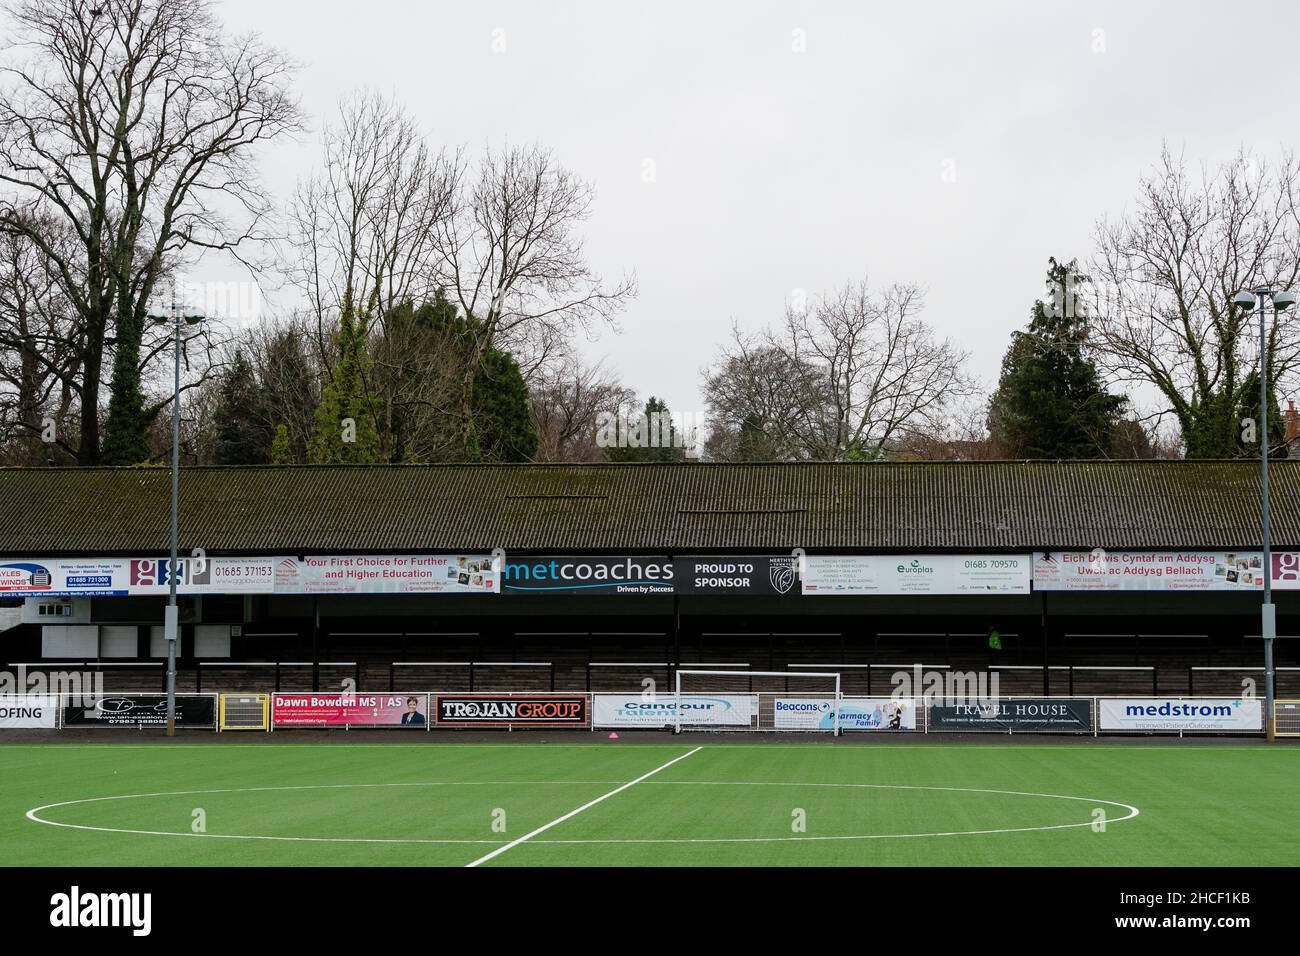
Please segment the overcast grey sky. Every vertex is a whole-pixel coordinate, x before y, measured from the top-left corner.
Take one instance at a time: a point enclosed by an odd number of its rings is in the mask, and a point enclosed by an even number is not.
[[[597,187],[596,207],[586,233],[591,262],[610,277],[635,269],[642,293],[621,318],[621,330],[586,346],[640,392],[665,395],[675,411],[699,412],[699,375],[736,322],[751,330],[778,319],[794,289],[814,294],[853,279],[917,282],[928,290],[927,319],[972,352],[972,371],[991,384],[1011,331],[1026,322],[1049,256],[1088,258],[1095,220],[1121,211],[1165,140],[1195,162],[1217,163],[1245,144],[1270,156],[1296,143],[1299,4],[1283,2],[860,3],[722,2],[398,2],[394,0],[221,0],[217,9],[231,31],[256,30],[303,61],[298,87],[316,129],[301,142],[268,149],[264,166],[271,189],[282,198],[319,157],[318,127],[343,95],[363,85],[398,97],[424,125],[434,145],[541,142]]]

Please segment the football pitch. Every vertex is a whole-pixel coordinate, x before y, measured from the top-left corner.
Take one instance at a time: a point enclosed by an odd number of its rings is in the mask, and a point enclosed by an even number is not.
[[[680,743],[324,744],[169,744],[4,745],[0,751],[0,860],[6,865],[395,866],[912,865],[1151,866],[1295,865],[1295,835],[1300,829],[1300,748],[1226,745],[942,744],[936,745],[744,744],[688,735]]]

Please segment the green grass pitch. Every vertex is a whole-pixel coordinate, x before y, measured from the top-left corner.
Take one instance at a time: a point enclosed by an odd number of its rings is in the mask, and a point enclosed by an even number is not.
[[[7,745],[0,749],[0,861],[7,865],[469,865],[882,865],[1293,865],[1300,824],[1300,748],[1252,746],[1039,745],[972,743],[940,745],[745,744],[687,735],[680,744],[351,744]]]

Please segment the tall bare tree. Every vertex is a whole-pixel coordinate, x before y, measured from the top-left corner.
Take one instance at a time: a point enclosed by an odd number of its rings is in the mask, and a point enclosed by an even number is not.
[[[289,210],[298,257],[294,273],[322,329],[336,320],[346,302],[368,311],[369,321],[382,323],[394,305],[431,298],[437,286],[439,258],[435,245],[441,220],[449,213],[453,160],[432,152],[416,121],[391,99],[366,90],[346,97],[339,105],[337,119],[323,130],[323,162],[318,172],[299,184]]]
[[[1121,382],[1151,385],[1168,413],[1177,418],[1188,457],[1233,457],[1259,451],[1242,443],[1242,418],[1258,415],[1258,315],[1231,308],[1234,293],[1262,286],[1293,290],[1300,279],[1300,161],[1288,154],[1273,165],[1243,152],[1215,169],[1192,170],[1166,147],[1156,168],[1141,180],[1135,204],[1119,218],[1097,225],[1097,253],[1091,269],[1099,293],[1092,324],[1103,365]],[[1270,378],[1274,383],[1293,383],[1300,359],[1300,316],[1284,313],[1269,327]]]
[[[578,227],[589,217],[595,194],[592,186],[558,163],[551,151],[535,146],[486,150],[474,171],[464,161],[456,164],[451,193],[452,208],[439,227],[439,246],[444,280],[466,317],[473,317],[473,357],[461,379],[459,408],[463,444],[471,455],[473,442],[472,392],[483,356],[494,346],[517,351],[537,351],[539,342],[551,341],[611,321],[636,293],[635,277],[625,276],[609,287],[589,264]]]
[[[72,335],[69,311],[47,257],[22,234],[0,232],[0,450],[0,455],[9,464],[47,464],[66,459],[69,450],[66,440],[74,396],[66,383],[74,379],[80,350],[67,347]]]
[[[788,307],[783,328],[764,332],[757,340],[746,340],[738,331],[706,378],[705,389],[714,426],[723,432],[711,441],[711,451],[718,455],[730,447],[752,457],[755,446],[771,457],[828,461],[880,457],[912,431],[935,432],[952,403],[970,394],[974,387],[961,369],[968,355],[946,339],[940,339],[920,316],[924,297],[915,285],[895,284],[877,293],[865,281],[846,285],[803,309]]]
[[[148,426],[162,403],[146,409],[141,383],[147,305],[161,277],[199,250],[222,250],[243,259],[269,208],[252,163],[255,146],[299,127],[299,111],[287,88],[292,66],[283,54],[251,36],[226,37],[205,0],[21,0],[8,7],[18,38],[0,73],[0,226],[27,238],[50,260],[62,293],[77,317],[78,377],[74,385],[80,405],[79,461],[133,462],[148,455]],[[112,349],[112,389],[102,450],[98,409],[108,348]],[[54,240],[46,222],[75,236],[71,253]]]
[[[369,354],[359,364],[358,400],[395,456],[427,455],[443,445],[437,415],[428,413],[445,401],[453,406],[441,419],[454,422],[456,390],[440,380],[448,376],[458,382],[458,372],[444,373],[442,358],[423,325],[414,321],[413,305],[438,297],[439,256],[436,247],[439,223],[450,212],[449,189],[456,160],[432,152],[416,121],[391,99],[364,90],[347,97],[339,104],[337,119],[323,130],[323,163],[318,171],[299,185],[289,211],[298,258],[294,274],[315,319],[313,338],[327,381],[335,375],[333,332],[344,322],[356,326]]]

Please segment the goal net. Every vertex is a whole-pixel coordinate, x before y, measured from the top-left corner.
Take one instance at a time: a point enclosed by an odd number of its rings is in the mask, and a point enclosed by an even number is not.
[[[675,673],[675,730],[742,731],[803,731],[840,733],[840,674],[836,673],[682,669]]]

